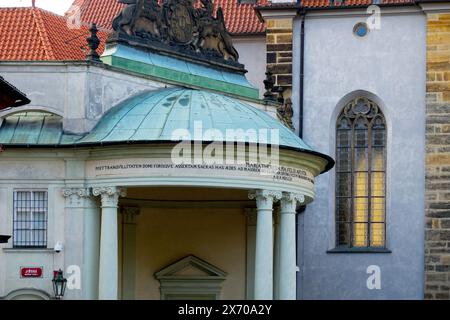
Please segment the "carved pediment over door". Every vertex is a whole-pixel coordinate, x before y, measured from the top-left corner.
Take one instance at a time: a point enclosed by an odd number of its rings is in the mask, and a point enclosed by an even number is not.
[[[218,300],[221,296],[222,285],[228,273],[197,257],[190,255],[164,268],[154,275],[160,282],[161,300]]]

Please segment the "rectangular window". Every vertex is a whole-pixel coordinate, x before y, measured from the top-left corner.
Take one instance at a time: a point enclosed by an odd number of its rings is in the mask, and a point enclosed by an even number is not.
[[[47,230],[48,208],[48,198],[47,191],[15,191],[13,200],[14,206],[13,233],[13,246],[16,248],[47,248]]]

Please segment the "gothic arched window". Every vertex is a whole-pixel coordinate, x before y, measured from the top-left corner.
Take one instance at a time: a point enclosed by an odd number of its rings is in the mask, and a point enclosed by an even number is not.
[[[386,214],[385,210],[386,206],[386,130],[385,119],[377,104],[367,98],[357,98],[346,105],[339,117],[337,123],[336,141],[337,151],[336,182],[336,223],[337,247],[362,248],[368,247],[384,248],[386,244]]]

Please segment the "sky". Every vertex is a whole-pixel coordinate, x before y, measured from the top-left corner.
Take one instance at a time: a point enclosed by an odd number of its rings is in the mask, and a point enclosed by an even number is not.
[[[63,15],[70,7],[74,0],[35,0],[36,6],[58,14]],[[31,6],[33,0],[0,0],[0,7],[19,7],[17,6],[24,7]]]

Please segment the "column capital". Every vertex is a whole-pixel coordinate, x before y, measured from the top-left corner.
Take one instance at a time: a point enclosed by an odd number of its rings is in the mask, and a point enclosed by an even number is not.
[[[289,201],[289,202],[294,201],[300,203],[304,203],[305,201],[305,196],[301,194],[292,193],[284,192],[283,191],[282,200]]]
[[[304,203],[305,201],[305,196],[300,194],[291,193],[285,192],[283,192],[283,195],[281,201],[281,214],[296,214],[296,211],[297,203]]]
[[[114,187],[107,186],[109,187],[94,187],[93,190],[93,195],[96,196],[101,196],[102,207],[117,207],[118,205],[118,201],[119,197],[125,197],[126,195],[126,189],[120,187],[112,186]]]
[[[250,190],[248,196],[250,200],[256,199],[257,200],[259,199],[257,198],[262,198],[266,200],[272,200],[274,203],[282,198],[282,192],[269,190]]]
[[[250,200],[256,199],[257,205],[257,209],[260,210],[270,210],[271,213],[273,209],[273,203],[281,199],[282,197],[282,192],[269,190],[254,190],[249,192],[248,196]]]
[[[83,204],[83,200],[91,196],[91,192],[90,192],[89,188],[80,188],[75,187],[71,188],[63,188],[62,190],[62,194],[64,198],[68,199],[70,207],[71,206],[80,206]]]

